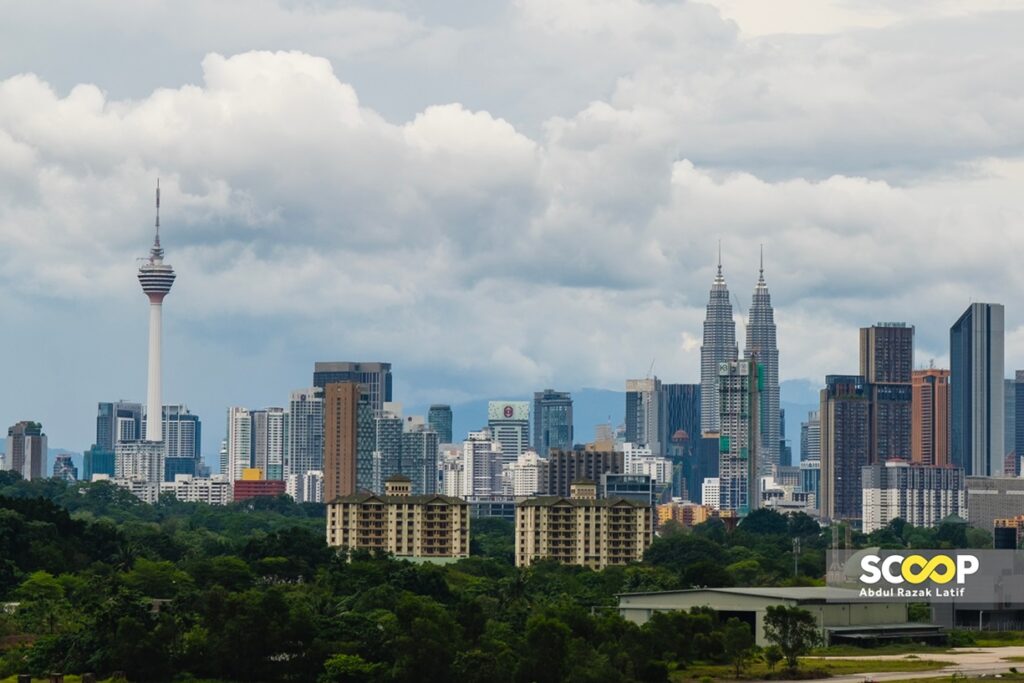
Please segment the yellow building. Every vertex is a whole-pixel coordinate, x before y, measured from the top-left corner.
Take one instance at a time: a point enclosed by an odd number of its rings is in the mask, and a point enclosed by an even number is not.
[[[551,496],[528,499],[516,504],[516,566],[528,566],[540,559],[551,559],[566,564],[580,565],[598,569],[613,565],[621,565],[641,560],[653,537],[653,508],[638,501],[621,498],[597,499],[596,484],[588,481],[579,481],[572,484],[570,497]]]
[[[469,557],[469,504],[461,499],[440,495],[411,495],[411,480],[403,475],[394,475],[385,482],[385,496],[364,492],[338,497],[327,505],[327,541],[330,546],[345,548],[388,552],[398,557],[436,559]]]
[[[658,522],[659,526],[671,520],[685,527],[690,528],[698,524],[708,521],[712,516],[713,511],[710,507],[692,503],[672,502],[657,506]]]

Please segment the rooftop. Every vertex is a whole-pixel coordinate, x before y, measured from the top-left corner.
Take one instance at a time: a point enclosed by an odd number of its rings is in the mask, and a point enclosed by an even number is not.
[[[670,591],[663,591],[628,593],[619,594],[618,597],[685,594],[711,592],[767,598],[775,598],[805,602],[838,601],[859,599],[859,591],[852,589],[813,586],[815,587],[758,587],[710,588],[700,588]]]

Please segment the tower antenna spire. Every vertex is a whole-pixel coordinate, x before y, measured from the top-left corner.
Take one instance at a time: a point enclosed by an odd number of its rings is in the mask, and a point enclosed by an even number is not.
[[[721,238],[718,241],[718,256],[717,267],[718,275],[721,276],[722,274],[722,259],[721,242]]]
[[[760,245],[760,267],[759,272],[763,279],[764,266],[763,253],[763,242]]]
[[[155,223],[155,243],[158,247],[160,243],[159,237],[160,221],[160,187],[159,178],[157,178],[156,186],[155,199],[156,214]]]

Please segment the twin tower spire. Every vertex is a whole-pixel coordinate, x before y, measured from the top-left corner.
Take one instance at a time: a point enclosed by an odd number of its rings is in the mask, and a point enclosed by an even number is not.
[[[748,314],[744,358],[756,357],[761,366],[764,380],[761,395],[760,423],[761,441],[759,448],[762,466],[766,469],[778,464],[781,454],[777,335],[770,295],[764,276],[763,246],[760,257],[759,276],[753,292],[752,304]],[[719,414],[718,376],[720,364],[738,360],[739,354],[736,338],[736,328],[730,296],[723,272],[720,243],[719,245],[717,269],[710,292],[703,329],[703,343],[701,349],[701,430],[705,433],[716,433],[720,431]]]

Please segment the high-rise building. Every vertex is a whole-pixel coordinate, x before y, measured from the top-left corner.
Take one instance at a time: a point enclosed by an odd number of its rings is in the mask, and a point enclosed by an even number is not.
[[[779,367],[776,328],[769,290],[765,282],[762,253],[759,277],[752,296],[752,305],[749,311],[744,354],[744,359],[756,358],[762,378],[762,386],[759,396],[760,415],[758,420],[760,431],[759,475],[769,474],[772,466],[780,465],[781,460],[782,438],[780,433],[781,417],[779,382]]]
[[[683,474],[686,484],[686,497],[690,502],[699,503],[703,500],[702,493],[703,482],[707,479],[715,479],[717,485],[720,463],[720,440],[719,433],[703,433],[698,440],[697,446],[691,455],[683,461]]]
[[[871,463],[881,463],[893,458],[909,459],[911,451],[911,423],[912,401],[911,374],[913,363],[913,345],[914,327],[901,322],[880,323],[860,330],[860,354],[861,374],[869,385],[870,402]]]
[[[912,417],[911,440],[911,462],[924,465],[945,465],[949,463],[949,411],[950,407],[949,386],[950,370],[930,368],[912,371]]]
[[[495,439],[489,428],[469,433],[468,437],[463,443],[463,449],[461,457],[464,469],[459,495],[467,498],[498,495],[502,492],[502,474],[504,465],[516,462],[518,457],[510,459],[504,455],[502,444]]]
[[[664,429],[664,423],[662,411],[662,384],[656,376],[652,378],[626,380],[625,438],[627,442],[647,445],[656,455],[661,455],[665,446],[661,441]]]
[[[165,463],[165,450],[163,441],[124,441],[117,444],[115,448],[115,479],[149,483],[159,491],[159,484],[164,481],[166,468]]]
[[[4,465],[5,469],[18,472],[24,479],[31,480],[44,478],[47,467],[47,438],[43,431],[40,423],[32,421],[21,421],[10,427],[7,435]]]
[[[720,363],[717,386],[720,398],[720,459],[719,472],[720,494],[720,508],[744,515],[760,506],[759,480],[760,414],[760,390],[763,383],[759,361],[755,358]]]
[[[438,478],[437,467],[439,440],[437,432],[429,425],[406,422],[402,436],[401,457],[401,473],[409,478],[413,495],[427,495],[437,493]]]
[[[533,496],[541,492],[541,481],[544,469],[545,460],[533,451],[528,451],[517,459],[515,463],[505,466],[503,473],[504,481],[503,493],[508,496],[521,497]]]
[[[361,463],[357,467],[357,489],[378,493],[382,493],[384,482],[391,476],[397,474],[405,474],[402,470],[402,445],[403,421],[401,404],[385,403],[384,408],[373,415],[374,431],[374,447],[370,461]]]
[[[453,436],[452,432],[453,416],[451,406],[443,404],[434,404],[429,407],[427,419],[430,426],[437,434],[440,443],[452,443]]]
[[[105,476],[112,479],[116,474],[115,453],[113,450],[104,450],[94,445],[83,453],[83,480],[89,482],[93,480],[94,475]]]
[[[1014,426],[1015,426],[1013,443],[1017,466],[1014,473],[1007,472],[1007,476],[1018,476],[1022,475],[1020,463],[1022,458],[1024,458],[1024,370],[1017,370],[1015,374],[1014,388],[1015,398],[1015,417]]]
[[[584,450],[575,450],[568,451],[552,451],[549,458],[543,464],[540,486],[542,495],[565,496],[569,495],[572,483],[579,480],[600,481],[601,475],[607,472],[625,473],[623,452]]]
[[[198,416],[192,414],[186,405],[165,405],[162,409],[162,431],[165,448],[165,482],[173,482],[178,474],[195,476],[201,460],[201,422]],[[145,434],[148,416],[143,416],[142,425]]]
[[[324,388],[324,420],[323,443],[324,500],[329,503],[341,496],[348,496],[356,493],[359,484],[358,477],[358,449],[359,405],[361,398],[365,395],[359,383],[350,381],[328,383]]]
[[[885,463],[865,466],[862,473],[863,497],[863,533],[869,533],[884,528],[893,520],[899,518],[913,526],[929,528],[938,526],[942,520],[950,515],[962,516],[965,512],[964,474],[962,468],[949,466],[935,466],[914,464],[894,459]]]
[[[490,401],[488,407],[488,425],[493,439],[501,444],[501,450],[507,462],[513,462],[523,453],[530,448],[530,430],[529,426],[530,404],[526,401]]]
[[[1012,468],[1008,470],[1004,465],[1004,473],[1008,476],[1019,476],[1019,458],[1016,448],[1016,419],[1017,415],[1016,400],[1016,384],[1014,379],[1004,379],[1004,443],[1005,463]]]
[[[113,452],[117,442],[141,439],[143,435],[142,424],[143,410],[141,404],[132,402],[120,401],[116,402],[102,402],[98,404],[96,424],[96,446],[104,451]]]
[[[574,436],[573,427],[573,403],[570,393],[546,389],[541,392],[535,392],[533,404],[533,449],[544,458],[551,449],[567,450],[572,448]]]
[[[295,474],[289,476],[286,480],[286,494],[290,496],[298,503],[310,502],[315,503],[323,502],[323,472],[311,470],[302,475]]]
[[[787,439],[785,410],[780,408],[779,413],[779,431],[780,465],[785,466],[795,466],[793,462],[791,445],[789,440]]]
[[[705,478],[701,484],[701,504],[714,510],[720,510],[720,480],[715,476],[714,478]]]
[[[821,461],[817,459],[813,460],[805,460],[801,462],[799,467],[801,483],[801,488],[807,495],[808,507],[812,509],[819,509],[821,471]]]
[[[228,464],[227,471],[223,473],[233,482],[241,479],[244,470],[253,467],[253,455],[252,451],[253,439],[253,425],[252,412],[246,408],[237,406],[228,408],[227,415],[227,452]]]
[[[869,384],[910,384],[913,365],[913,347],[914,327],[902,322],[880,322],[873,326],[860,329],[860,360],[861,374]]]
[[[972,303],[950,329],[951,438],[950,451],[952,464],[963,467],[967,476],[997,476],[1001,474],[1005,452],[1003,442],[1004,380],[1004,307],[1000,304]]]
[[[162,302],[171,289],[176,276],[171,265],[163,263],[164,251],[161,246],[159,228],[160,189],[158,181],[156,191],[156,214],[154,243],[150,251],[149,260],[139,267],[138,278],[150,304],[148,367],[147,414],[156,416],[162,409]],[[149,442],[159,442],[163,440],[162,421],[155,420],[147,425],[144,437]]]
[[[251,411],[252,431],[252,467],[262,469],[267,480],[284,480],[284,459],[287,425],[287,415],[285,409],[278,407],[269,407],[262,410]]]
[[[284,476],[301,475],[309,471],[323,471],[324,459],[324,402],[322,390],[315,387],[291,391],[286,421]]]
[[[315,362],[313,385],[322,390],[330,383],[341,383],[354,382],[363,386],[363,393],[367,395],[372,411],[381,410],[385,402],[392,402],[392,383],[391,364],[379,362]]]
[[[59,454],[55,456],[53,467],[53,478],[71,482],[78,481],[78,471],[74,463],[70,454]]]
[[[820,412],[817,410],[808,412],[808,421],[801,423],[801,444],[800,457],[801,461],[820,460],[821,447],[820,420]]]
[[[703,343],[701,349],[701,432],[719,432],[719,421],[720,417],[718,384],[720,364],[735,361],[738,357],[738,348],[736,343],[735,324],[728,289],[722,272],[721,255],[719,251],[717,271],[710,293],[703,329]]]
[[[862,468],[870,463],[870,397],[869,387],[862,376],[827,375],[825,388],[821,392],[820,425],[820,495],[818,509],[823,520],[854,520],[862,518]]]
[[[701,436],[701,396],[699,384],[662,384],[661,389],[660,411],[662,415],[663,431],[659,440],[667,450],[666,455],[676,458],[686,458],[695,452]]]

